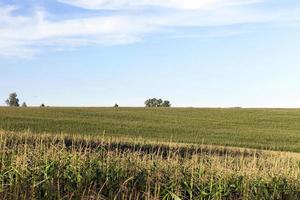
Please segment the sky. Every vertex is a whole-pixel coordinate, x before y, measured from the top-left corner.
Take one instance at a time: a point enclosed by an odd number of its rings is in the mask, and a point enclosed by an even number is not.
[[[170,100],[173,107],[300,107],[300,0],[144,0],[0,0],[0,106],[4,106],[9,93],[16,92],[21,102],[25,101],[30,106],[37,106],[43,103],[50,106],[113,106],[116,102],[121,106],[142,106],[146,99],[154,97]]]

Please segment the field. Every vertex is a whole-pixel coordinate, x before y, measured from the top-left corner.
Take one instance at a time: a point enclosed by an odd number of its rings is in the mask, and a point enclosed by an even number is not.
[[[284,199],[288,200],[299,199],[300,195],[300,159],[298,154],[258,151],[246,149],[180,145],[172,143],[167,143],[148,142],[144,140],[122,139],[92,136],[40,134],[0,132],[0,155],[1,159],[0,172],[0,180],[1,186],[0,199],[176,199],[214,199],[218,200],[229,199],[266,199]]]
[[[204,109],[182,108],[153,109],[139,108],[0,108],[0,129],[14,131],[27,131],[37,133],[61,133],[103,135],[137,137],[160,141],[168,141],[184,143],[203,144],[208,144],[274,150],[300,152],[300,109]]]
[[[300,109],[220,109],[162,108],[0,108],[0,199],[95,199],[108,200],[113,199],[182,200],[192,199],[209,200],[262,200],[300,200],[300,139]]]

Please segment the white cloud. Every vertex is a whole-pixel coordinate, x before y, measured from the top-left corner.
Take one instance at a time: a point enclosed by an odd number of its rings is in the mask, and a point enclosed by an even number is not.
[[[217,0],[201,0],[203,1],[195,0],[184,0],[186,1],[180,0],[58,0],[61,2],[88,9],[118,9],[131,8],[145,6],[154,6],[167,7],[179,9],[197,9],[207,7],[214,3]]]
[[[0,8],[0,55],[5,56],[31,57],[38,52],[41,47],[49,46],[59,48],[66,48],[86,45],[105,44],[121,44],[135,42],[139,39],[136,35],[141,34],[144,30],[149,29],[141,23],[132,24],[132,17],[124,16],[94,17],[54,21],[51,21],[47,19],[42,11],[37,10],[33,16],[27,17],[14,16],[12,13],[16,9],[6,8]]]
[[[183,29],[188,26],[201,27],[214,27],[238,24],[249,23],[265,22],[274,20],[278,18],[278,14],[263,13],[259,13],[246,9],[241,5],[259,2],[258,0],[224,0],[218,4],[222,0],[192,0],[188,1],[178,0],[167,0],[163,1],[155,0],[113,0],[109,1],[103,0],[60,0],[85,7],[109,7],[115,9],[119,7],[152,6],[162,6],[176,8],[159,13],[145,12],[115,12],[107,16],[95,16],[95,14],[89,16],[72,18],[67,19],[56,17],[56,20],[50,20],[47,13],[41,8],[36,9],[31,15],[24,16],[15,12],[19,9],[14,6],[0,6],[0,55],[5,56],[31,57],[43,50],[46,47],[60,50],[74,48],[81,46],[126,44],[140,41],[148,35],[153,34],[172,33],[171,29],[178,28]],[[236,33],[240,31],[226,31],[225,36],[232,32]],[[187,36],[192,35],[197,35],[197,33],[188,33]],[[54,16],[57,13],[49,13]],[[221,35],[221,33],[211,35]]]
[[[58,0],[60,2],[87,9],[125,9],[142,7],[149,6],[161,7],[170,8],[181,10],[190,10],[207,9],[211,9],[219,6],[234,5],[240,5],[261,2],[261,0]]]

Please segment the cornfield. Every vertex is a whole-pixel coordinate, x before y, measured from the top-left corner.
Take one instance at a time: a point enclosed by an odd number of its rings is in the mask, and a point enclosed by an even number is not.
[[[117,138],[105,136],[89,136],[65,134],[33,134],[29,132],[16,132],[0,131],[0,157],[1,161],[0,168],[0,199],[7,199],[144,199],[176,199],[205,199],[216,200],[231,199],[235,200],[244,199],[283,199],[292,200],[300,199],[300,158],[299,154],[225,147],[169,143],[163,143],[135,138]]]

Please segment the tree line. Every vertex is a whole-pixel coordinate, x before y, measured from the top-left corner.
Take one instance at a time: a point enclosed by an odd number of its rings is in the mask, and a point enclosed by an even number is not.
[[[147,99],[144,103],[146,107],[171,107],[171,105],[170,101],[166,100],[159,99],[155,98],[149,98],[151,99]],[[10,94],[7,100],[4,102],[10,107],[20,107],[18,96],[15,92]],[[22,107],[27,107],[27,106],[26,102],[23,102],[21,106]],[[120,105],[116,104],[112,107],[120,107],[118,106]],[[40,107],[45,107],[45,105],[43,104],[41,104]]]

